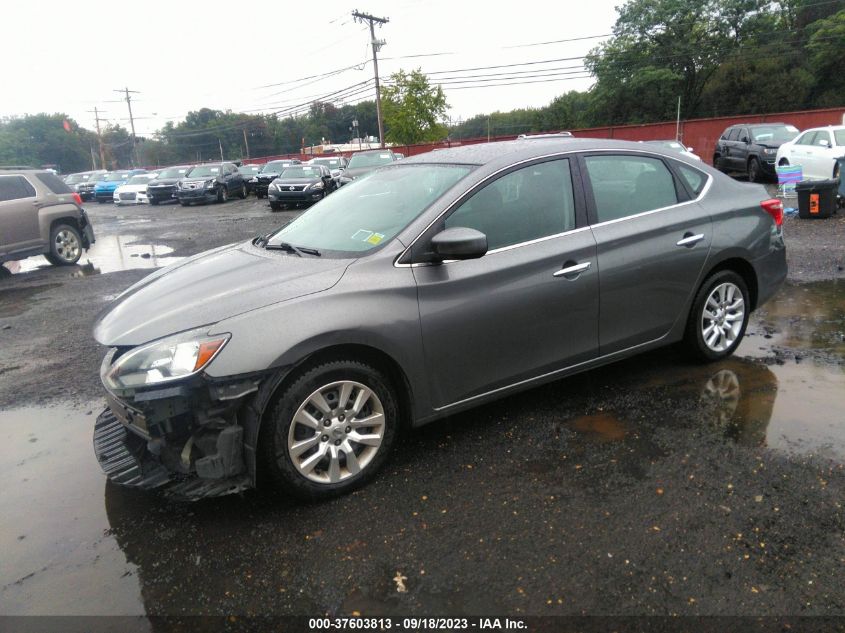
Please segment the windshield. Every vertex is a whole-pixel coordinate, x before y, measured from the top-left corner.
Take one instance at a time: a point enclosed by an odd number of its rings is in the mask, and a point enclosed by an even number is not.
[[[71,174],[65,178],[64,182],[67,184],[76,184],[87,181],[91,174]]]
[[[361,153],[353,155],[348,164],[349,169],[378,166],[394,162],[393,156],[391,152],[374,152],[372,153]]]
[[[261,173],[279,173],[285,169],[285,168],[293,163],[289,160],[282,160],[278,161],[273,161],[269,162],[261,169]]]
[[[779,143],[790,141],[798,135],[799,131],[796,127],[789,125],[782,125],[780,126],[756,126],[751,128],[751,133],[755,142],[762,143],[774,142]]]
[[[188,167],[173,167],[162,170],[158,175],[159,179],[175,178],[179,178],[185,175],[190,168]]]
[[[289,179],[312,179],[319,178],[321,173],[319,167],[297,165],[286,168],[281,174],[280,178]]]
[[[340,168],[341,163],[339,159],[335,158],[336,159],[314,159],[313,162],[315,164],[328,166],[331,169],[335,169]]]
[[[212,177],[217,176],[220,172],[220,166],[195,166],[187,172],[186,176],[193,178],[202,177]]]
[[[244,165],[238,168],[240,173],[245,174],[254,174],[260,172],[262,166],[258,165]]]
[[[845,129],[841,129],[839,130],[835,130],[833,131],[835,142],[837,146],[845,146]]]
[[[146,184],[156,177],[155,175],[137,175],[139,176],[134,176],[126,183],[129,185],[135,185]]]
[[[124,181],[130,179],[131,174],[127,172],[111,172],[104,175],[101,180],[107,182]]]
[[[277,245],[284,242],[297,246],[351,254],[364,252],[389,241],[453,185],[471,171],[470,166],[444,165],[410,165],[377,171],[343,187],[316,205],[272,236],[268,243]]]

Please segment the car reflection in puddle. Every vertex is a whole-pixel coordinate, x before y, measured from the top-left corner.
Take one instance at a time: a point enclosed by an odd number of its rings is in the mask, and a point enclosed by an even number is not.
[[[24,260],[7,262],[3,265],[13,274],[17,274],[50,269],[67,271],[72,277],[81,277],[133,269],[150,269],[164,266],[181,261],[185,258],[170,256],[174,249],[164,245],[137,243],[138,237],[131,235],[106,235],[97,237],[97,241],[90,250],[84,252],[77,265],[59,269],[53,266],[42,256],[32,257]]]

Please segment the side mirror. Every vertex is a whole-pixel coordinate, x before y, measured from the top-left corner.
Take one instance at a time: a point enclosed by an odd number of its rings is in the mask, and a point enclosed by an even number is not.
[[[821,146],[826,148],[830,146],[830,142],[826,139],[820,139],[818,143]]]
[[[431,240],[432,251],[439,260],[463,260],[480,258],[487,253],[488,244],[486,235],[474,229],[463,227],[453,227],[437,233]]]
[[[747,144],[750,142],[748,137],[744,136],[740,138],[740,142]]]
[[[687,151],[691,153],[694,152],[694,148],[692,147],[687,147]]]

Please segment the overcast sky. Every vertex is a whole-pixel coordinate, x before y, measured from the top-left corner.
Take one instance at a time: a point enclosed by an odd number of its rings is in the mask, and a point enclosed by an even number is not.
[[[490,111],[543,106],[560,93],[592,85],[580,66],[582,56],[603,39],[599,38],[553,43],[547,42],[609,34],[621,0],[592,0],[588,2],[524,0],[507,4],[473,0],[363,0],[359,5],[333,0],[304,3],[262,0],[251,2],[167,2],[152,0],[140,3],[88,0],[67,3],[12,0],[4,5],[4,30],[0,43],[0,59],[16,61],[6,64],[0,116],[45,112],[65,112],[86,128],[94,129],[93,107],[105,111],[102,118],[128,127],[127,106],[115,89],[127,87],[140,93],[132,95],[137,134],[151,134],[168,120],[180,121],[188,111],[205,107],[257,112],[287,111],[320,96],[346,89],[338,106],[374,96],[371,84],[350,88],[373,77],[368,30],[350,17],[353,9],[390,19],[389,23],[376,30],[376,38],[387,40],[379,55],[379,72],[383,78],[400,69],[421,68],[433,81],[442,80],[453,121]],[[359,64],[329,77],[294,81]],[[467,83],[467,76],[481,76],[486,81]],[[485,70],[464,70],[492,66],[504,66]]]

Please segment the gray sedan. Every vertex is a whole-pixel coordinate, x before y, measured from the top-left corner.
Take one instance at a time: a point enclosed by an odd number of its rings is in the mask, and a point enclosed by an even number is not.
[[[461,147],[409,158],[357,179],[274,233],[210,251],[151,274],[122,294],[100,317],[93,331],[98,342],[111,347],[100,370],[109,405],[94,426],[95,451],[105,472],[117,483],[148,488],[167,485],[172,493],[191,498],[235,492],[260,483],[313,499],[348,492],[374,476],[402,431],[506,395],[667,344],[680,342],[695,356],[707,362],[730,356],[742,339],[750,312],[771,298],[786,276],[781,205],[759,186],[740,183],[677,153],[633,143],[584,139],[537,139]]]

